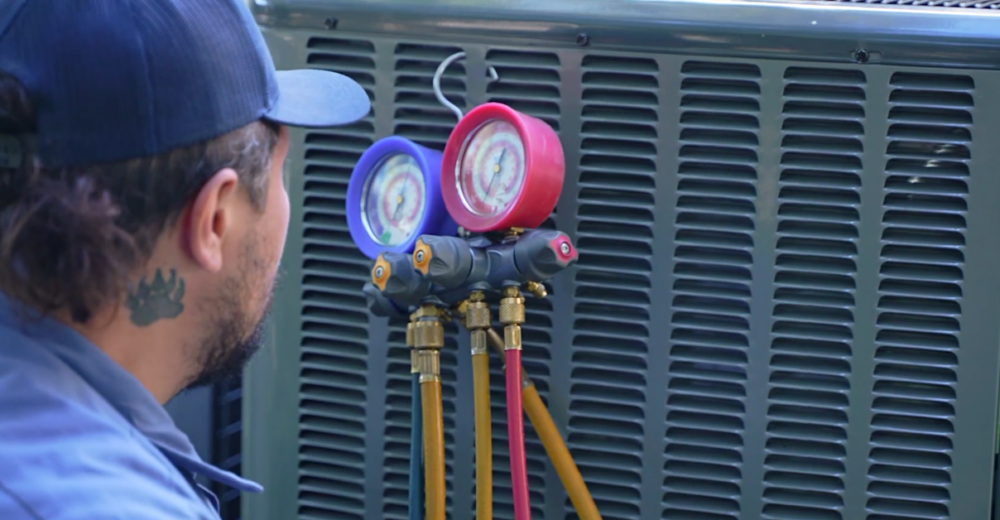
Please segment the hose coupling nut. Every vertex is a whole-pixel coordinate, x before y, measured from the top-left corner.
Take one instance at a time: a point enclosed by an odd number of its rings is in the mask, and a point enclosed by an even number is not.
[[[443,310],[432,304],[424,303],[410,316],[414,319],[428,318],[435,319],[443,319],[447,318],[447,313]]]
[[[487,331],[480,329],[470,331],[471,351],[472,355],[488,355],[488,346]]]
[[[522,330],[519,324],[510,324],[504,327],[504,350],[522,350]]]
[[[416,321],[414,325],[413,335],[415,348],[420,349],[441,349],[444,345],[444,328],[438,319]]]
[[[466,321],[466,326],[470,331],[489,328],[492,325],[491,314],[489,306],[486,302],[471,302],[467,308]]]
[[[423,350],[418,352],[417,362],[418,370],[422,380],[424,376],[429,376],[440,377],[440,356],[438,351],[434,350]]]
[[[499,307],[499,319],[501,323],[505,325],[514,324],[521,324],[525,322],[525,299],[521,294],[517,287],[509,287],[504,289],[504,297],[501,299]]]

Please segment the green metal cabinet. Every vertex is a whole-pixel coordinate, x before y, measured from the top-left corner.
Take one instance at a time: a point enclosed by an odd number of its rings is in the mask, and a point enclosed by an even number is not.
[[[343,211],[348,178],[359,155],[376,140],[394,133],[440,150],[456,120],[434,99],[430,79],[439,62],[456,51],[467,52],[467,60],[450,68],[443,83],[446,95],[465,110],[487,101],[500,101],[547,121],[558,131],[566,152],[567,178],[559,205],[547,224],[569,233],[581,251],[579,264],[555,280],[550,298],[529,303],[524,358],[605,519],[802,519],[819,520],[984,519],[992,515],[1000,338],[1000,20],[993,10],[821,2],[453,0],[257,1],[253,6],[279,68],[314,67],[346,73],[365,86],[374,103],[370,116],[349,128],[294,132],[289,162],[292,221],[270,343],[245,376],[242,471],[266,486],[264,495],[243,497],[244,519],[405,519],[409,428],[409,360],[403,325],[369,315],[360,291],[371,263],[352,246]],[[472,519],[474,504],[471,376],[468,340],[452,328],[443,358],[449,518]],[[558,479],[529,425],[527,447],[533,518],[551,520],[576,518]],[[500,371],[493,366],[495,517],[512,518]],[[487,82],[488,66],[496,67],[500,81]]]

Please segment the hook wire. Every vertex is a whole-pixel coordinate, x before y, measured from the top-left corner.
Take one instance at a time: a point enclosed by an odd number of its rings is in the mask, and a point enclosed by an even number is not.
[[[448,67],[455,62],[464,59],[467,55],[463,52],[458,52],[445,59],[438,67],[433,77],[433,90],[436,97],[440,104],[447,108],[456,115],[457,119],[461,120],[463,116],[461,109],[447,99],[442,92],[440,84],[441,78]],[[493,66],[489,66],[488,71],[491,82],[499,80],[498,72]]]

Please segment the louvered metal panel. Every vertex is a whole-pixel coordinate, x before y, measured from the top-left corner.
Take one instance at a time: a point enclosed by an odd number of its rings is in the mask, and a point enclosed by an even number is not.
[[[409,422],[409,361],[400,324],[368,316],[359,294],[368,263],[349,246],[342,206],[350,166],[366,145],[393,132],[440,150],[455,119],[433,99],[429,81],[436,65],[452,52],[467,52],[443,80],[446,96],[465,110],[486,101],[501,101],[547,121],[558,131],[566,152],[567,179],[558,208],[545,225],[569,232],[580,249],[580,264],[553,280],[549,299],[529,302],[524,360],[606,519],[823,519],[984,518],[990,507],[997,397],[1000,296],[994,223],[1000,222],[1000,178],[991,173],[1000,155],[990,136],[1000,135],[1000,73],[990,70],[917,68],[894,62],[877,65],[849,63],[857,43],[844,44],[841,62],[799,60],[794,45],[763,46],[720,57],[712,35],[643,53],[641,21],[602,48],[600,32],[559,42],[565,27],[545,21],[508,25],[512,38],[489,39],[495,29],[476,14],[436,20],[433,33],[423,30],[427,14],[401,0],[399,14],[378,14],[360,3],[338,14],[337,31],[325,32],[311,4],[289,12],[261,7],[260,20],[277,25],[265,32],[280,68],[312,66],[348,73],[361,81],[374,99],[372,116],[352,128],[295,133],[290,158],[293,228],[288,240],[274,345],[255,363],[247,380],[247,447],[268,452],[263,461],[244,456],[244,472],[265,482],[269,495],[244,500],[246,518],[405,518]],[[444,364],[449,519],[471,519],[475,508],[471,384],[468,340],[452,326]],[[526,427],[533,517],[571,520],[576,516],[530,425]],[[501,371],[492,360],[495,519],[512,518]],[[626,2],[615,9],[635,15],[654,3]],[[883,62],[896,55],[888,36],[879,48]],[[808,47],[819,55],[838,41]],[[500,82],[488,81],[489,66],[496,67]],[[703,44],[704,54],[679,52]],[[692,19],[680,7],[673,20]],[[984,32],[969,21],[968,33]]]
[[[969,76],[896,72],[890,79],[889,117],[878,308],[872,410],[868,505],[875,517],[949,518],[952,483],[958,357],[964,276],[968,185],[969,184],[975,82]]]
[[[383,519],[408,519],[408,481],[410,452],[411,398],[410,350],[405,345],[405,323],[391,325],[389,332],[389,345],[386,384],[384,444],[384,462]]]
[[[655,123],[658,100],[657,64],[654,60],[595,55],[583,58],[580,163],[578,189],[577,247],[580,255],[573,291],[575,296],[567,435],[568,446],[601,511],[614,517],[638,519],[642,462],[640,454],[645,421],[644,408],[645,361],[648,339],[653,193],[655,178],[656,136]]]
[[[365,440],[365,416],[371,403],[366,393],[369,320],[360,290],[368,275],[368,259],[354,248],[348,231],[345,213],[346,190],[353,165],[374,139],[371,116],[353,126],[333,132],[309,132],[304,139],[304,189],[302,225],[303,251],[301,311],[302,343],[300,357],[298,511],[299,518],[364,518],[364,498],[365,458],[361,450]],[[372,93],[375,70],[372,45],[365,41],[313,38],[306,44],[309,50],[307,62],[314,67],[335,69],[352,77]],[[373,95],[374,112],[378,113],[377,99]],[[336,494],[326,493],[330,488],[339,490]]]
[[[817,518],[842,519],[846,447],[853,334],[858,227],[865,111],[865,75],[860,71],[794,67],[784,73],[781,173],[779,179],[776,269],[769,382],[764,514],[766,518]]]
[[[212,462],[219,467],[237,474],[241,473],[242,388],[239,379],[222,381],[212,389],[214,404],[212,418],[214,433],[212,441]],[[222,520],[240,520],[240,491],[214,482],[212,488],[220,503],[220,516]]]
[[[754,204],[757,182],[758,140],[760,109],[760,69],[755,65],[689,61],[681,65],[680,138],[672,294],[672,324],[667,405],[666,458],[664,469],[664,514],[668,517],[711,513],[714,518],[740,518],[739,490],[746,415],[746,369],[748,360]]]

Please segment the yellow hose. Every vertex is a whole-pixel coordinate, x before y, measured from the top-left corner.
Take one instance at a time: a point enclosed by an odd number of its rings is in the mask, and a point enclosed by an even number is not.
[[[445,468],[442,401],[441,384],[439,378],[429,381],[421,381],[421,391],[423,418],[424,453],[425,461],[425,483],[426,495],[425,504],[426,520],[445,520]]]
[[[558,475],[563,484],[580,520],[602,520],[590,493],[572,457],[534,385],[523,368],[521,375],[523,384],[522,395],[523,407]],[[492,348],[504,356],[503,340],[496,331],[489,329],[487,335]]]
[[[492,463],[490,393],[489,382],[489,360],[487,352],[472,354],[472,361],[474,384],[475,441],[476,491],[476,520],[492,520]]]
[[[522,391],[523,406],[551,461],[567,492],[580,520],[601,520],[601,517],[579,471],[538,393],[534,385],[528,381]]]

